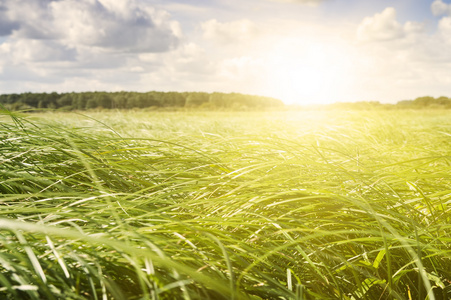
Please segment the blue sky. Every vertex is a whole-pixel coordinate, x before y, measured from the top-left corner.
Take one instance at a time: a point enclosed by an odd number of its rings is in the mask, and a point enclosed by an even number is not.
[[[127,90],[134,91],[202,91],[239,92],[277,97],[287,103],[326,103],[338,101],[370,101],[394,102],[426,95],[451,97],[451,1],[447,0],[254,0],[197,0],[193,1],[157,0],[0,0],[0,93],[92,91],[96,90],[111,91]]]

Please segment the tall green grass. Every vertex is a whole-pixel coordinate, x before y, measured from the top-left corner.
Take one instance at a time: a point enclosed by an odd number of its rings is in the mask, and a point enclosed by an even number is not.
[[[130,113],[112,112],[90,116],[50,113],[29,117],[7,112],[0,116],[0,298],[11,299],[451,299],[451,113],[435,111],[415,112],[404,111],[360,113],[345,112],[307,113]]]

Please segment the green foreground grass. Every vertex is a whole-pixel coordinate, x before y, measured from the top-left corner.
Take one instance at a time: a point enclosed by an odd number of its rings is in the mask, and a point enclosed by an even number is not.
[[[215,113],[167,113],[119,112],[93,113],[90,117],[74,114],[49,113],[25,117],[5,112],[0,117],[0,298],[5,299],[451,299],[451,113],[438,111],[399,111],[395,112]]]

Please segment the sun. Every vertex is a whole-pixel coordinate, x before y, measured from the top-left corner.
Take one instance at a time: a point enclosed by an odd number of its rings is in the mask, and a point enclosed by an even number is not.
[[[267,61],[268,71],[268,84],[275,95],[286,103],[297,104],[324,104],[339,101],[346,101],[346,96],[348,89],[352,83],[351,68],[352,64],[350,53],[341,47],[333,44],[317,43],[313,41],[312,42],[294,43],[285,43],[273,51],[269,56]]]

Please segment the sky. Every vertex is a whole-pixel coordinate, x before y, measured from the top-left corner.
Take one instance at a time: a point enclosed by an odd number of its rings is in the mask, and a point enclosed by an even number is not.
[[[451,0],[173,0],[0,0],[0,94],[30,92],[135,91],[174,91],[235,92],[275,97],[289,104],[322,104],[336,102],[375,101],[390,103],[425,96],[451,96]]]

